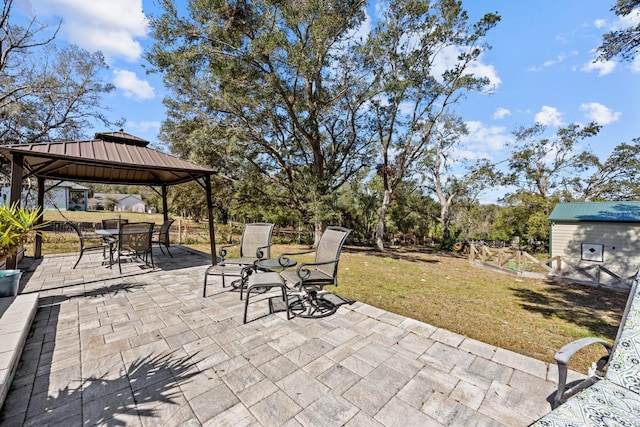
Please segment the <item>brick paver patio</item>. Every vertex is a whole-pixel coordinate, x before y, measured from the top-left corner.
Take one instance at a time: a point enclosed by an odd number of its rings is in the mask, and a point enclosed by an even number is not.
[[[287,322],[284,312],[268,315],[267,300],[250,304],[249,318],[258,319],[242,325],[243,303],[237,294],[212,279],[206,299],[202,297],[203,274],[210,260],[208,256],[174,245],[174,259],[155,251],[156,270],[141,269],[140,264],[123,265],[123,274],[101,265],[101,254],[86,255],[74,271],[75,255],[50,255],[30,265],[23,277],[23,293],[40,293],[39,308],[16,375],[0,415],[1,426],[37,425],[84,426],[94,425],[293,426],[525,426],[551,409],[547,399],[555,388],[556,371],[554,366],[358,302],[341,306],[333,316],[315,320],[296,318]]]

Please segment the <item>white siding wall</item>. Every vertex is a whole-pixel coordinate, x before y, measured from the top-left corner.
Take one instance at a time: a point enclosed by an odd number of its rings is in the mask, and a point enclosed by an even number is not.
[[[560,256],[575,265],[585,267],[598,264],[610,270],[621,277],[627,277],[633,274],[640,266],[640,224],[632,223],[598,222],[570,222],[566,223],[554,223],[551,227],[551,256]],[[603,262],[587,261],[581,260],[581,243],[604,245]]]
[[[67,209],[67,200],[68,188],[65,187],[61,188],[56,188],[49,190],[45,196],[44,203],[44,209],[53,210],[58,209],[62,211]],[[31,208],[37,207],[37,191],[31,191],[29,192],[23,191],[22,196],[22,204]],[[9,204],[10,198],[10,187],[3,187],[0,191],[0,203],[5,204]]]

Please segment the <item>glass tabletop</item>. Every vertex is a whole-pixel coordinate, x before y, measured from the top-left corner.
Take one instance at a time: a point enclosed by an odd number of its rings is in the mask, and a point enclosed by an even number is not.
[[[283,270],[284,269],[295,266],[298,263],[294,260],[289,258],[272,258],[268,259],[264,259],[257,262],[256,266],[263,269],[273,271]]]

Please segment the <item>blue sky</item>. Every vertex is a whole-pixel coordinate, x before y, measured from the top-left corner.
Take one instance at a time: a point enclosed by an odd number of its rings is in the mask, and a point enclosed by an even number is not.
[[[490,77],[495,89],[489,94],[471,94],[457,109],[471,131],[459,153],[470,158],[484,156],[497,161],[506,157],[504,147],[512,138],[513,130],[521,126],[530,127],[536,122],[547,124],[550,132],[555,132],[558,126],[595,120],[603,126],[599,134],[587,143],[603,161],[616,145],[640,136],[639,118],[640,114],[640,60],[633,63],[594,63],[594,50],[600,45],[603,33],[620,26],[628,26],[630,22],[622,22],[609,9],[615,0],[550,0],[528,1],[498,0],[462,0],[473,21],[488,12],[498,12],[503,19],[489,34],[487,41],[493,48],[482,57],[475,71]],[[110,68],[103,78],[114,83],[118,89],[105,100],[113,119],[126,118],[125,131],[156,143],[158,130],[165,113],[162,103],[165,92],[160,76],[147,74],[148,67],[143,58],[145,48],[151,44],[145,14],[159,14],[154,0],[14,0],[16,8],[25,16],[37,15],[39,20],[53,26],[61,19],[63,23],[56,43],[72,42],[90,51],[103,51]],[[370,18],[375,21],[376,4],[369,7]],[[106,129],[98,128],[88,131],[88,135]],[[637,14],[632,22],[640,21]]]

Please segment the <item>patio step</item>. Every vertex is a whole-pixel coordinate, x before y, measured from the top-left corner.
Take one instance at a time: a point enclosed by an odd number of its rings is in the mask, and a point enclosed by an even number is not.
[[[0,298],[0,409],[3,404],[18,366],[23,349],[38,307],[39,294],[37,293]]]

